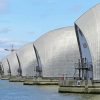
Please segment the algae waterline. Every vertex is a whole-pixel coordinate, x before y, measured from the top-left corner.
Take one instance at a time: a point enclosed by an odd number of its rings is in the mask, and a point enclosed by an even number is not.
[[[32,78],[22,77],[14,76],[9,78],[9,82],[23,82],[23,85],[58,85],[58,81],[59,82],[57,79],[53,79],[41,78]]]
[[[84,93],[88,94],[86,93],[91,94],[100,94],[100,82],[98,82],[90,80],[73,80],[75,79],[71,80],[73,79],[69,80],[65,79],[67,80],[61,80],[59,83],[59,87],[58,92],[63,93]]]
[[[54,80],[46,79],[30,79],[32,80],[29,79],[28,81],[28,79],[22,84],[27,85],[58,85],[58,80]]]

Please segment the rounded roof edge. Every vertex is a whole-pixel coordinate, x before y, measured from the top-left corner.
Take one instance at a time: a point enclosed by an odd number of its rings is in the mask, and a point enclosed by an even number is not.
[[[26,47],[28,45],[34,44],[34,40],[33,42],[29,42],[20,47],[16,52],[17,52],[22,48]]]
[[[74,30],[74,26],[69,26],[67,27],[63,27],[54,29],[47,32],[42,35],[33,42],[35,43],[37,41],[41,38],[45,36],[50,33],[55,32],[60,30],[64,30],[65,29],[71,31],[69,30]]]
[[[79,17],[74,23],[75,25],[79,19],[87,13],[92,10],[98,7],[99,5],[100,7],[100,3],[97,4],[90,8]]]
[[[16,54],[16,51],[14,51],[10,53],[6,56],[6,59],[15,54]]]

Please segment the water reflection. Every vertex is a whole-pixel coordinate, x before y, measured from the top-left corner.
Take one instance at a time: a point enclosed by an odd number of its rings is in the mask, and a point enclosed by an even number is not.
[[[1,81],[0,79],[0,100],[100,100],[100,95],[90,94],[71,94],[67,93],[63,94],[64,93],[58,93],[58,87],[56,86],[23,86],[22,83],[10,83],[7,81]]]

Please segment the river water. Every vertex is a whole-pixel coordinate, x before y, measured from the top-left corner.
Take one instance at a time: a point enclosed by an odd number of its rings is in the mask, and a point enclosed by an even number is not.
[[[72,94],[64,93],[66,94],[58,93],[58,87],[56,86],[23,86],[23,84],[21,83],[13,83],[6,81],[0,80],[0,100],[100,100],[100,95],[83,94]]]

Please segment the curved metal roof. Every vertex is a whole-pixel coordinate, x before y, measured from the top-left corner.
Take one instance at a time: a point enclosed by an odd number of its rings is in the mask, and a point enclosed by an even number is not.
[[[9,55],[7,57],[10,67],[12,77],[13,76],[18,75],[18,71],[19,67],[18,61],[16,56],[16,52],[14,51]]]
[[[74,65],[78,60],[80,58],[78,46],[75,32],[74,27],[63,27],[65,28],[61,28],[48,32],[35,41],[34,44],[37,50],[38,54],[40,58],[41,68],[42,66],[43,77],[59,77],[63,75],[63,74],[67,74],[67,76],[73,76],[74,70],[75,72]]]
[[[97,4],[97,5],[90,9],[79,18],[75,23],[81,31],[83,34],[86,40],[87,41],[91,56],[93,65],[93,71],[94,79],[100,79],[100,67],[99,69],[100,65],[100,4]]]
[[[8,75],[9,73],[8,74],[9,68],[9,66],[6,58],[4,59],[2,59],[2,66],[4,70],[4,75]]]
[[[22,71],[22,75],[25,76],[34,76],[35,73],[36,75],[35,70],[36,65],[37,67],[37,62],[35,53],[33,45],[33,43],[28,43],[30,44],[25,45],[18,50],[17,53],[17,54],[19,58]]]

